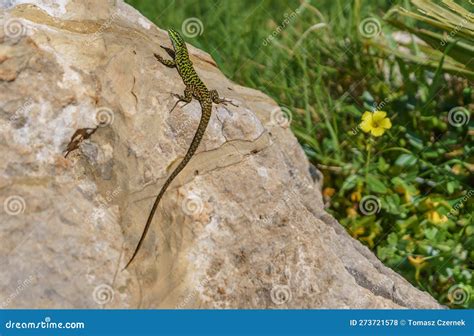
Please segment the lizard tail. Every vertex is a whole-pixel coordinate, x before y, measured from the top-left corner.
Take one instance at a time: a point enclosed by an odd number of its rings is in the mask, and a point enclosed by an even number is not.
[[[124,268],[125,270],[131,264],[136,256],[142,245],[150,227],[153,218],[160,201],[163,195],[171,183],[177,175],[181,172],[190,160],[194,154],[198,147],[204,134],[206,128],[210,118],[210,113],[205,113],[203,108],[202,116],[199,125],[188,150],[184,158],[183,159],[172,173],[165,182],[156,198],[149,215],[144,229],[140,239],[131,258],[127,264]]]

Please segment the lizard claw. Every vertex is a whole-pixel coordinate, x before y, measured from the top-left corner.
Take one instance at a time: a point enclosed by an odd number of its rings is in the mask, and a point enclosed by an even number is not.
[[[219,102],[221,103],[226,106],[227,106],[227,102],[228,103],[236,107],[238,107],[238,105],[234,104],[232,100],[223,99],[223,100]]]

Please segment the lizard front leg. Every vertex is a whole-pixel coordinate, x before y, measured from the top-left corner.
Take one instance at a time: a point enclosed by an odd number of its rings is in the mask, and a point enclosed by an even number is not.
[[[158,54],[154,53],[155,58],[161,63],[166,66],[172,68],[176,67],[175,59],[167,60],[163,58]]]
[[[211,99],[214,103],[218,104],[222,103],[225,105],[227,104],[225,103],[230,103],[232,105],[237,107],[237,105],[236,105],[230,100],[222,98],[219,97],[217,90],[211,90],[209,91]]]

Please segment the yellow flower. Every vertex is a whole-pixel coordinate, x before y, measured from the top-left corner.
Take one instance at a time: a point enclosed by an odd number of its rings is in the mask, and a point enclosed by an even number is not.
[[[330,187],[326,187],[323,191],[323,196],[328,197],[326,198],[330,198],[335,194],[336,190],[335,189]]]
[[[425,258],[421,256],[417,256],[413,257],[414,256],[408,256],[409,263],[416,267],[419,266],[420,266],[425,263]]]
[[[455,175],[460,175],[463,171],[463,169],[461,165],[457,164],[453,166],[451,170]]]
[[[415,278],[418,282],[420,278],[420,273],[421,269],[425,267],[428,264],[425,264],[425,260],[427,260],[423,257],[419,256],[412,257],[414,256],[408,256],[408,259],[411,265],[413,265],[415,268]]]
[[[437,211],[433,210],[427,213],[428,220],[435,224],[445,223],[445,222],[449,219],[444,215],[441,216]]]
[[[362,115],[362,121],[358,126],[366,133],[370,132],[373,136],[378,137],[382,135],[386,130],[391,128],[392,126],[390,119],[385,115],[388,113],[381,111],[376,111],[372,113],[367,111]]]
[[[395,191],[403,195],[404,197],[405,202],[408,203],[412,202],[413,197],[411,197],[419,192],[417,191],[413,194],[408,189],[403,186],[398,185],[398,186],[395,187]]]
[[[357,216],[357,211],[352,207],[350,207],[346,209],[346,213],[348,217],[352,218]]]
[[[357,240],[357,238],[365,233],[365,229],[364,227],[360,227],[358,228],[353,231],[352,232],[352,237],[356,238]]]
[[[355,202],[359,202],[361,199],[361,192],[357,190],[357,191],[352,192],[350,196],[351,201]]]
[[[369,246],[371,248],[375,247],[374,246],[374,238],[376,238],[377,234],[377,232],[376,231],[372,231],[369,236],[363,237],[360,238],[361,241],[365,241]]]

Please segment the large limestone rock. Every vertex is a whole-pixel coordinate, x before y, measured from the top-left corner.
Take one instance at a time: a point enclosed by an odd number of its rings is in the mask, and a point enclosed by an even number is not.
[[[154,59],[153,52],[165,54],[159,45],[170,46],[166,33],[121,1],[48,0],[26,1],[2,1],[0,35],[0,242],[0,304],[5,307],[64,308],[203,307],[210,308],[435,308],[440,307],[430,296],[416,289],[376,259],[369,250],[348,236],[342,227],[324,211],[320,190],[320,175],[309,164],[276,103],[260,92],[237,85],[224,77],[208,54],[190,46],[190,55],[203,81],[239,106],[214,106],[211,121],[197,155],[165,194],[143,248],[130,268],[122,270],[137,242],[154,198],[165,179],[186,151],[201,115],[197,101],[168,113],[176,99],[169,93],[182,93],[184,86],[175,69],[165,68]],[[78,148],[63,158],[69,143],[69,149]]]

